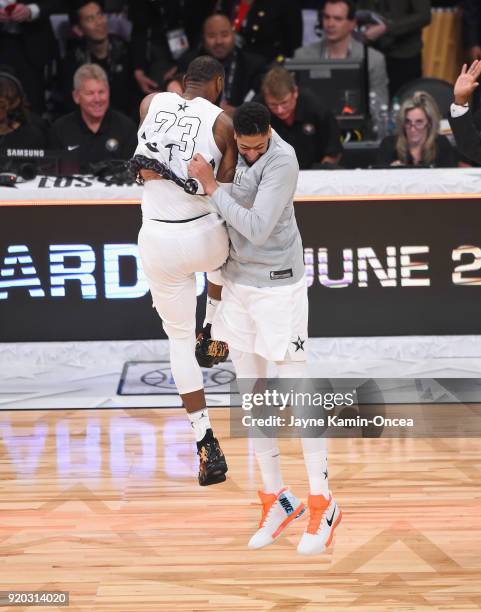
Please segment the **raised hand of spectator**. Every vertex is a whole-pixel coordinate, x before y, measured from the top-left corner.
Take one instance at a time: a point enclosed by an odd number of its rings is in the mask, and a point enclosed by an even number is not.
[[[456,104],[463,105],[467,103],[472,94],[479,85],[477,80],[481,73],[481,61],[475,60],[468,69],[466,64],[463,65],[461,72],[456,81],[454,87],[454,100]]]
[[[18,3],[13,10],[10,15],[11,21],[19,23],[31,20],[32,14],[30,8],[24,4]]]
[[[146,94],[154,93],[160,90],[159,85],[156,81],[149,78],[142,69],[136,69],[134,72],[134,76],[141,90]]]
[[[363,35],[365,39],[372,42],[377,40],[379,38],[385,33],[387,29],[387,25],[383,24],[371,24],[366,26],[363,31]]]

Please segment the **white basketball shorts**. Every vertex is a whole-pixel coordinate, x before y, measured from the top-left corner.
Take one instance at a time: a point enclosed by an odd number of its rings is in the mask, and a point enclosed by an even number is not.
[[[306,360],[308,329],[308,301],[306,277],[294,284],[277,287],[265,287],[259,288],[233,283],[223,276],[222,299],[216,311],[213,323],[213,337],[228,342],[229,346],[243,352],[257,354],[270,361],[280,361],[289,360],[302,361]]]
[[[209,213],[203,217],[185,223],[168,223],[144,218],[138,239],[139,251],[144,272],[148,282],[154,305],[162,320],[164,329],[168,337],[184,338],[195,332],[195,318],[197,301],[195,272],[210,272],[220,268],[227,258],[229,251],[229,240],[223,220],[216,213]]]

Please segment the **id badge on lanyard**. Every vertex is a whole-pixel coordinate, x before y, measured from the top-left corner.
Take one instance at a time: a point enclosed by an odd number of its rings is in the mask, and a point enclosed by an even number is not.
[[[169,49],[172,55],[173,59],[178,59],[184,53],[189,49],[189,45],[187,37],[184,28],[177,28],[179,29],[170,30],[166,33]]]

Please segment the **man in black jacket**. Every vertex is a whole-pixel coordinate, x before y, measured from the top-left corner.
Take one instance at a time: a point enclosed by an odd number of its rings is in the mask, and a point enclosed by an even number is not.
[[[293,75],[280,65],[272,67],[264,77],[261,88],[262,96],[255,100],[264,104],[271,111],[271,126],[279,135],[295,149],[300,169],[311,169],[334,166],[339,162],[342,152],[339,127],[333,114],[323,106],[322,102],[307,89],[299,89],[296,84]]]
[[[475,162],[481,165],[481,136],[476,126],[478,123],[476,115],[473,115],[469,106],[469,99],[479,85],[477,81],[481,73],[481,60],[475,60],[468,69],[467,64],[463,65],[461,72],[456,81],[454,88],[454,102],[451,106],[449,120],[458,149],[462,154],[470,160]]]
[[[422,29],[430,23],[431,17],[431,0],[357,0],[357,9],[373,11],[383,18],[383,23],[369,24],[363,28],[363,35],[366,43],[371,44],[385,54],[389,81],[389,91],[392,98],[404,84],[422,76]]]
[[[68,109],[72,106],[71,93],[73,75],[82,64],[93,63],[100,65],[105,71],[109,79],[110,93],[110,101],[113,108],[130,115],[134,104],[134,84],[131,58],[127,42],[115,34],[109,34],[107,19],[103,9],[103,3],[99,0],[74,0],[71,4],[69,16],[73,31],[78,37],[68,43],[66,55],[64,62],[63,87]]]
[[[208,55],[216,59],[223,65],[225,73],[225,85],[220,105],[226,112],[232,116],[236,107],[240,106],[243,102],[251,100],[260,89],[261,80],[266,62],[262,56],[247,52],[236,46],[235,34],[228,17],[222,14],[216,14],[207,18],[203,26],[202,46],[199,50],[185,54],[179,61],[180,69],[184,71],[191,60],[200,55]]]
[[[21,77],[28,100],[35,111],[40,112],[44,111],[45,69],[55,56],[58,51],[49,18],[50,14],[62,11],[62,2],[58,0],[36,0],[35,4],[13,3],[0,8],[0,63],[11,66]]]
[[[301,6],[294,0],[245,0],[241,2],[234,0],[217,0],[216,10],[227,14],[231,21],[238,36],[242,39],[245,50],[261,55],[269,62],[279,57],[292,57],[294,51],[302,45],[303,26]]]

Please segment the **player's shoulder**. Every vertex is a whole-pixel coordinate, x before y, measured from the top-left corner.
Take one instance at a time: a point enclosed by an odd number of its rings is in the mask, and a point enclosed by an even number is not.
[[[233,120],[225,111],[221,111],[216,118],[216,126],[225,131],[233,132]]]
[[[269,164],[281,169],[291,168],[294,169],[298,168],[298,162],[295,150],[290,144],[280,137],[278,133],[272,128],[271,146],[269,153]]]
[[[158,103],[162,103],[166,100],[174,100],[175,97],[177,97],[177,94],[170,92],[154,92],[147,95],[143,98],[141,102],[140,107],[145,113],[149,108],[154,101]]]

